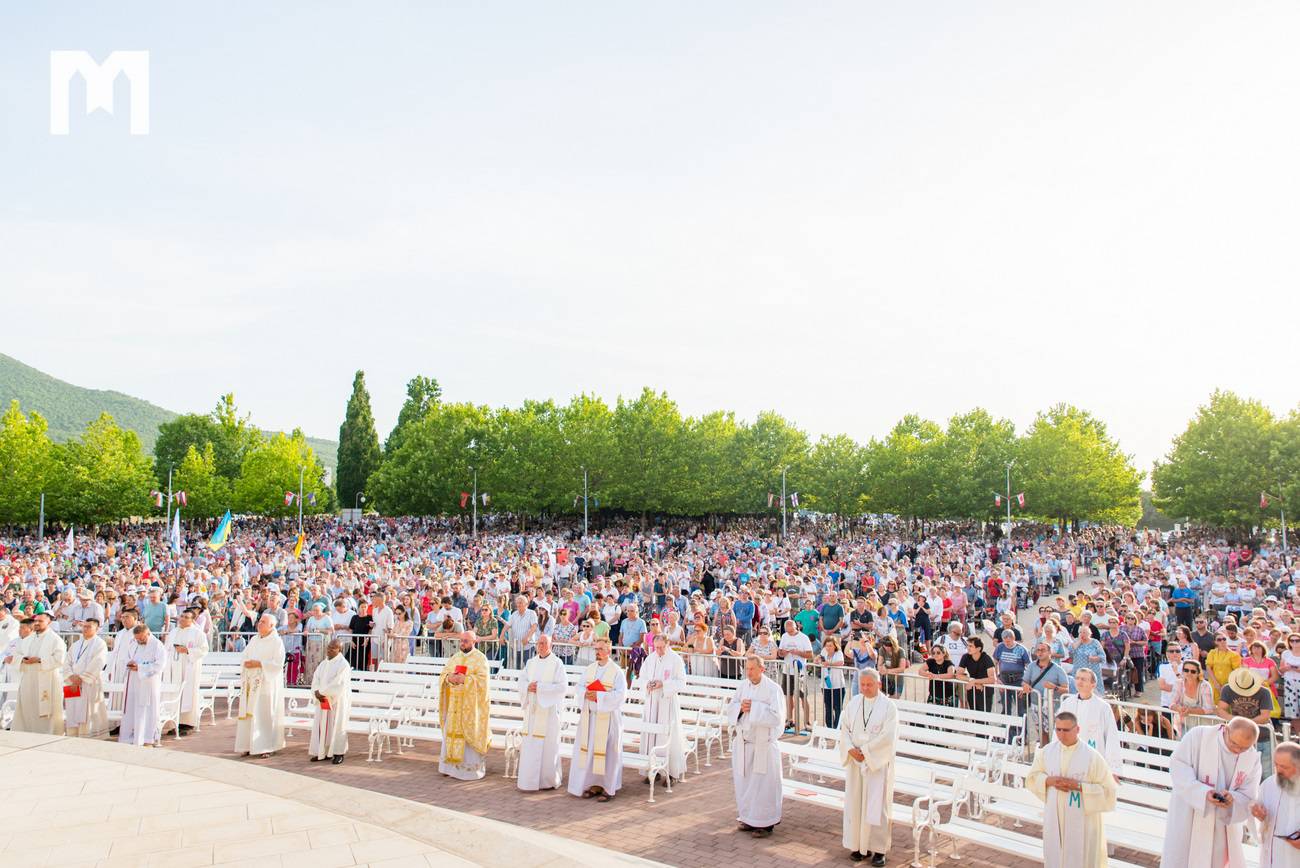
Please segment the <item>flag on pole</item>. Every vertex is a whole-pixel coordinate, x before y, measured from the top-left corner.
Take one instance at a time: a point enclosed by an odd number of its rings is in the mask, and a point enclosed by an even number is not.
[[[1001,495],[995,494],[995,507],[1001,507],[1002,499]]]
[[[791,506],[798,509],[798,496],[797,492],[793,492],[790,496]]]
[[[483,493],[481,496],[482,505],[487,506],[490,501],[490,497],[488,493]]]
[[[467,492],[462,491],[460,494],[460,500],[459,504],[461,509],[465,509],[465,508],[470,496],[471,495]]]
[[[313,492],[309,492],[307,496],[308,503],[311,507],[316,505],[316,494]]]
[[[290,491],[286,491],[284,498],[284,505],[287,506],[292,505],[296,496],[296,494]]]
[[[230,511],[227,510],[214,532],[208,544],[213,551],[219,550],[227,541],[229,536],[232,517]]]
[[[1017,500],[1019,508],[1023,509],[1025,506],[1025,494],[1022,492],[1017,494]]]
[[[771,492],[769,492],[767,498],[768,508],[772,508],[775,498],[774,494]]]
[[[75,541],[74,528],[70,526],[66,539],[64,549],[64,554],[69,557],[73,556],[75,548]]]
[[[144,555],[144,566],[143,577],[149,578],[154,567],[154,559],[152,553],[150,542],[146,539]]]
[[[165,495],[160,491],[155,490],[150,492],[150,497],[154,499],[156,506],[160,509],[163,505]]]
[[[294,549],[294,555],[295,559],[300,559],[304,544],[304,534],[298,533]]]
[[[573,503],[575,509],[577,505],[580,498],[580,496],[575,496]]]
[[[182,545],[180,523],[180,509],[178,508],[175,512],[173,523],[170,533],[170,543],[171,549],[174,554],[180,554]]]
[[[187,506],[187,494],[182,490],[176,492],[173,496],[175,501],[182,506]]]
[[[1260,509],[1267,509],[1269,504],[1269,499],[1266,493],[1261,492],[1260,499]]]

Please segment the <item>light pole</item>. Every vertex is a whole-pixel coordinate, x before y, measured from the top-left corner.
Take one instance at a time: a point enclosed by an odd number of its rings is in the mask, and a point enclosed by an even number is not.
[[[584,539],[588,536],[588,473],[587,468],[582,465],[583,481],[584,529],[583,535]]]
[[[363,492],[358,491],[354,499],[354,511],[359,512],[359,503],[365,501],[365,498]]]
[[[786,504],[786,469],[783,465],[782,469],[781,486],[781,528],[782,526],[781,539],[784,544],[787,531]]]
[[[471,464],[470,468],[472,472],[473,479],[472,488],[472,536],[477,537],[477,467]],[[468,445],[472,453],[476,447],[476,440],[472,438]]]
[[[303,482],[305,470],[305,465],[300,465],[300,474],[298,496],[298,527],[299,535],[303,534],[303,502],[302,498],[303,492]]]
[[[1010,470],[1016,463],[1016,459],[1013,459],[1005,465],[1006,479],[1006,494],[1005,492],[1007,515],[1006,532],[1008,545],[1009,547],[1012,528],[1011,507],[1011,501]],[[995,499],[998,495],[994,492]]]
[[[1284,497],[1272,495],[1266,492],[1262,492],[1262,497],[1278,501],[1280,512],[1280,517],[1282,533],[1282,554],[1284,567],[1288,565],[1288,560],[1287,527],[1285,513],[1286,502]]]

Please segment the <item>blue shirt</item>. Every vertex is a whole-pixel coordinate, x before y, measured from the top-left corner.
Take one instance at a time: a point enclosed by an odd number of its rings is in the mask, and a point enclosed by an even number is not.
[[[637,620],[627,619],[623,620],[620,627],[619,644],[625,647],[633,647],[639,642],[647,631],[647,626],[643,619],[638,618]]]
[[[1176,608],[1190,608],[1196,598],[1196,592],[1190,588],[1177,588],[1172,591],[1171,598],[1174,602]]]
[[[741,630],[747,630],[752,627],[755,611],[755,607],[752,601],[739,600],[733,604],[732,611],[736,618]]]

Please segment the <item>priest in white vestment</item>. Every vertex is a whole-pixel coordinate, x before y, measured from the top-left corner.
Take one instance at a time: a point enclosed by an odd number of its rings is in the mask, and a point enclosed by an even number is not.
[[[1044,802],[1043,842],[1045,868],[1104,868],[1107,864],[1107,848],[1102,814],[1116,810],[1117,783],[1102,754],[1081,740],[1079,723],[1073,712],[1057,712],[1054,723],[1056,738],[1046,746],[1038,750],[1025,781],[1026,788]]]
[[[1274,749],[1273,760],[1274,775],[1263,782],[1258,800],[1250,809],[1258,823],[1260,850],[1259,868],[1300,868],[1300,744],[1288,741],[1281,743]]]
[[[12,615],[7,608],[0,606],[0,663],[11,643],[19,639],[20,621]],[[7,673],[0,673],[0,680],[8,681]],[[21,665],[13,667],[16,675],[20,670]],[[17,680],[16,676],[13,680]]]
[[[652,651],[643,662],[634,683],[643,693],[643,716],[646,722],[668,725],[668,774],[674,780],[680,780],[686,771],[686,755],[678,692],[685,687],[685,665],[680,655],[669,648],[668,637],[661,633],[656,635]],[[642,752],[647,753],[657,745],[662,736],[646,734]]]
[[[123,626],[114,634],[109,653],[108,667],[105,680],[109,684],[119,685],[125,683],[127,674],[126,663],[133,641],[133,631],[138,622],[137,612],[133,609],[123,609],[118,617]],[[108,706],[110,711],[122,712],[124,706],[124,694],[118,690],[108,695]],[[116,730],[109,734],[118,734]]]
[[[614,798],[622,780],[621,741],[621,715],[626,692],[626,680],[623,670],[610,659],[611,644],[608,638],[599,638],[592,645],[597,660],[585,668],[578,687],[583,697],[578,732],[574,744],[567,789],[570,794],[584,798],[596,798],[605,803]]]
[[[333,764],[341,764],[348,749],[347,723],[350,715],[350,684],[352,668],[342,650],[341,641],[332,638],[326,646],[325,657],[312,674],[311,688],[315,707],[315,712],[309,747],[310,760],[314,762],[330,758]]]
[[[21,664],[21,670],[16,708],[11,726],[12,731],[59,735],[64,735],[63,706],[63,682],[62,669],[65,661],[66,647],[62,639],[49,628],[50,618],[46,613],[38,613],[33,618],[33,631],[19,642],[16,655]]]
[[[123,695],[123,715],[119,728],[119,742],[136,746],[157,745],[161,739],[160,712],[163,674],[166,667],[166,648],[151,632],[145,623],[135,625],[130,639],[118,640],[124,646],[125,672]]]
[[[168,655],[167,683],[177,685],[179,689],[180,709],[179,722],[183,734],[198,725],[200,679],[202,661],[208,650],[208,640],[204,631],[195,624],[193,611],[183,610],[179,615],[178,626],[168,634],[166,644]]]
[[[519,683],[519,701],[525,712],[517,765],[517,788],[524,791],[551,790],[557,788],[563,780],[559,750],[560,718],[568,688],[564,663],[553,652],[550,634],[539,634],[536,643],[536,654],[526,662]]]
[[[869,858],[873,866],[883,866],[892,842],[892,813],[894,790],[894,771],[898,730],[898,711],[894,701],[880,691],[881,679],[877,670],[867,668],[858,673],[859,693],[848,701],[841,713],[838,744],[840,758],[846,770],[842,844],[848,849],[854,862]]]
[[[3,664],[3,682],[17,684],[21,681],[22,661],[20,650],[20,642],[34,632],[34,626],[35,622],[33,618],[26,618],[21,620],[10,618],[18,622],[18,628],[13,638],[8,641],[1,651],[0,664]]]
[[[1088,745],[1103,755],[1112,773],[1118,774],[1122,760],[1122,754],[1119,732],[1113,710],[1109,703],[1096,693],[1096,677],[1092,670],[1080,667],[1074,674],[1077,693],[1060,698],[1057,708],[1057,712],[1069,712],[1075,716],[1080,728],[1080,737]]]
[[[99,620],[94,618],[82,619],[81,636],[67,653],[65,675],[68,688],[65,703],[65,730],[67,735],[77,737],[96,737],[108,730],[107,707],[104,694],[104,671],[108,657],[108,646],[98,634]]]
[[[753,656],[746,658],[745,677],[727,707],[727,721],[735,730],[737,738],[732,745],[732,766],[739,830],[751,832],[755,837],[767,837],[782,818],[782,769],[778,741],[784,729],[785,698],[777,684],[765,676],[763,659]]]
[[[257,621],[257,634],[251,638],[244,649],[241,676],[241,691],[234,750],[242,755],[266,758],[285,747],[283,688],[284,682],[285,648],[282,640],[276,630],[276,621],[273,615],[265,614]]]
[[[1256,749],[1258,726],[1248,718],[1234,717],[1225,725],[1193,727],[1186,733],[1171,756],[1172,791],[1161,868],[1244,868],[1247,864],[1242,845],[1245,825],[1250,816],[1251,805],[1258,797],[1261,775],[1260,757]]]

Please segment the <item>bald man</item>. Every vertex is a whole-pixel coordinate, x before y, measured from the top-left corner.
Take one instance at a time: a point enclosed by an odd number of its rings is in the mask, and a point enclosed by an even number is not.
[[[1258,727],[1253,720],[1235,716],[1226,725],[1193,727],[1182,739],[1171,758],[1172,799],[1169,806],[1167,832],[1160,868],[1243,868],[1247,865],[1243,849],[1243,825],[1250,816],[1251,805],[1258,797],[1261,778],[1261,763],[1256,747]]]
[[[276,617],[268,613],[261,616],[257,623],[257,634],[250,640],[243,653],[240,705],[236,734],[236,752],[261,759],[267,758],[285,746],[284,707],[283,695],[284,681],[285,647],[276,629]]]

